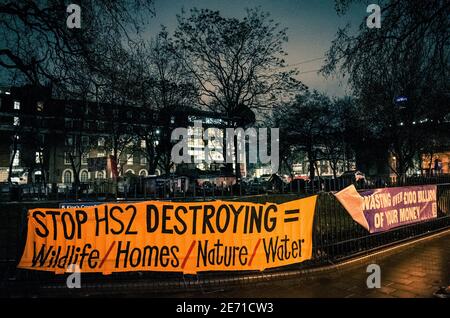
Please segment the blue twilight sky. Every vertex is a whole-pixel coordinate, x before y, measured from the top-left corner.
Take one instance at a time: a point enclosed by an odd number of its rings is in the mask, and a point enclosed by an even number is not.
[[[224,16],[235,17],[241,17],[245,15],[245,9],[259,6],[265,11],[269,12],[274,21],[279,22],[281,27],[287,27],[289,39],[286,48],[288,55],[287,60],[288,64],[293,64],[314,59],[318,60],[298,65],[299,72],[307,72],[299,75],[298,79],[311,88],[325,92],[332,96],[341,96],[346,94],[346,81],[339,78],[327,79],[317,74],[316,70],[320,68],[323,62],[322,58],[334,39],[337,29],[351,23],[352,28],[356,28],[369,15],[366,10],[368,3],[377,3],[377,0],[363,1],[356,1],[343,16],[337,16],[334,5],[334,0],[218,0],[155,0],[155,6],[156,16],[149,21],[148,30],[148,36],[155,34],[160,30],[160,26],[165,25],[171,33],[176,26],[176,14],[180,14],[183,7],[186,11],[193,7],[219,10]]]

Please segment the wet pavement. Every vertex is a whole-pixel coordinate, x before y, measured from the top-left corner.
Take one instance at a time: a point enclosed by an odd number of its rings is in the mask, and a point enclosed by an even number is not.
[[[200,291],[173,293],[158,293],[157,297],[177,297],[188,298],[203,297],[231,298],[235,297],[244,298],[308,298],[312,297],[323,298],[333,297],[362,298],[390,298],[433,297],[433,293],[441,287],[450,285],[450,232],[438,237],[425,240],[399,249],[388,255],[380,255],[354,265],[337,269],[331,272],[319,274],[309,277],[301,277],[294,279],[267,282],[245,286],[238,286],[227,288],[204,289]],[[368,264],[379,264],[381,272],[381,288],[368,289],[366,282],[369,275],[366,271]],[[155,295],[140,295],[142,297],[155,297]]]

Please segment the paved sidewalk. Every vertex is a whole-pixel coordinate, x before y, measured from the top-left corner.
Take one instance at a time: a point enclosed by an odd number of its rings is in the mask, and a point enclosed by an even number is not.
[[[236,297],[277,298],[316,297],[320,298],[335,297],[381,297],[388,298],[433,297],[433,293],[440,287],[450,285],[450,232],[442,236],[430,239],[402,248],[387,256],[380,255],[357,265],[353,265],[348,269],[343,268],[331,273],[317,275],[313,278],[302,278],[255,284],[247,286],[198,291],[169,294],[161,293],[158,297],[181,297],[185,298],[196,297]],[[376,263],[381,267],[381,289],[367,289],[366,280],[370,273],[366,273],[367,264]]]

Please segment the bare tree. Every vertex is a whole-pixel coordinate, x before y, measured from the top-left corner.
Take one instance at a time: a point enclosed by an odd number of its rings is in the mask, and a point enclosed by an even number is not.
[[[228,127],[235,127],[242,122],[243,116],[248,110],[260,113],[271,108],[279,99],[281,95],[302,87],[301,83],[292,77],[298,72],[294,69],[289,71],[283,69],[286,65],[284,58],[287,54],[282,47],[287,40],[286,29],[280,29],[278,24],[269,18],[268,14],[256,9],[247,10],[246,16],[242,19],[223,17],[218,11],[191,9],[190,16],[186,16],[185,12],[178,16],[178,27],[174,34],[174,51],[182,61],[187,70],[191,73],[199,90],[198,103],[204,107],[218,114],[227,121]],[[236,177],[240,176],[239,164],[236,164]],[[223,147],[225,158],[226,147]]]
[[[171,150],[171,131],[175,125],[175,112],[188,107],[192,108],[195,102],[196,91],[191,77],[176,54],[172,50],[167,31],[163,28],[161,32],[149,42],[142,42],[134,49],[132,58],[134,66],[136,89],[128,98],[135,102],[138,106],[142,113],[140,129],[136,130],[136,151],[146,158],[150,175],[159,167],[169,174],[172,164],[170,156]],[[145,147],[140,146],[141,141],[145,141]]]
[[[85,121],[89,120],[89,102],[85,99],[81,101],[72,101],[77,104],[70,105],[70,101],[66,108],[66,112],[63,136],[65,136],[64,154],[64,159],[69,161],[74,175],[73,184],[75,190],[78,191],[80,184],[80,173],[84,159],[87,160],[90,150],[93,149],[97,141],[89,135],[89,129],[86,129]]]
[[[284,150],[280,149],[280,153],[288,153],[294,150],[304,152],[307,156],[309,164],[309,175],[311,180],[314,180],[316,163],[322,154],[325,135],[324,133],[329,124],[330,100],[327,96],[316,91],[312,92],[308,91],[297,96],[294,102],[285,104],[274,112],[274,122],[280,126],[280,138],[286,146]]]
[[[65,73],[73,71],[82,64],[86,65],[92,70],[98,70],[101,66],[102,58],[111,43],[120,44],[124,36],[129,37],[130,30],[139,31],[142,24],[154,13],[152,0],[128,0],[124,1],[112,0],[98,1],[90,0],[82,2],[81,6],[82,30],[70,29],[65,24],[68,15],[66,11],[67,5],[66,1],[60,0],[47,1],[43,0],[31,0],[15,1],[1,0],[0,5],[0,40],[3,44],[0,54],[0,66],[9,70],[17,71],[23,76],[25,80],[33,84],[42,83],[47,80],[62,85],[66,81]]]
[[[402,177],[413,164],[413,160],[431,133],[438,130],[438,126],[446,114],[450,113],[449,98],[449,86],[450,56],[449,52],[450,14],[450,2],[443,0],[424,1],[416,0],[381,0],[382,12],[382,29],[368,29],[364,20],[361,24],[357,33],[353,35],[346,29],[340,29],[327,54],[327,60],[322,72],[326,75],[331,75],[335,72],[342,72],[348,75],[351,86],[367,118],[365,123],[369,138],[375,141],[387,153],[391,153],[396,159],[396,167],[390,167],[392,171]],[[343,13],[352,1],[346,0],[336,0],[338,11]],[[397,97],[404,97],[408,101],[396,102]],[[425,122],[433,122],[434,125],[421,125]],[[371,158],[378,158],[377,154],[373,153]]]

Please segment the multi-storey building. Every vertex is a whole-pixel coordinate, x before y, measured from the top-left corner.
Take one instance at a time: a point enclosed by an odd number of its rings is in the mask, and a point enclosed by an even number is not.
[[[20,182],[37,182],[45,178],[46,183],[69,184],[73,182],[77,172],[81,182],[107,178],[106,170],[92,171],[89,166],[89,158],[106,158],[109,154],[111,147],[111,138],[123,136],[131,132],[143,123],[135,118],[143,118],[136,107],[120,107],[116,105],[82,101],[53,99],[49,88],[26,87],[2,89],[0,96],[0,181],[6,181],[8,177],[8,172],[11,166],[13,177]],[[122,151],[119,156],[121,165],[121,173],[129,172],[140,175],[148,175],[147,164],[144,156],[140,156],[133,152]],[[122,136],[110,136],[115,131]]]
[[[118,160],[116,167],[120,176],[129,173],[146,177],[149,173],[149,164],[145,155],[146,143],[144,139],[139,140],[139,136],[152,130],[156,134],[166,134],[166,142],[170,144],[170,133],[174,127],[193,127],[193,120],[201,120],[204,129],[221,121],[216,114],[186,107],[172,107],[167,111],[154,112],[140,107],[129,105],[124,106],[87,101],[52,98],[51,88],[26,86],[18,88],[0,88],[0,182],[7,182],[10,168],[13,181],[21,183],[39,183],[43,181],[47,184],[62,186],[73,183],[77,174],[79,182],[84,182],[111,179],[113,172],[109,167],[108,159],[116,152]],[[220,165],[201,162],[193,166],[204,170],[220,170]],[[189,151],[190,156],[198,156],[205,144],[189,144]],[[157,174],[168,172],[157,168],[153,173]],[[170,145],[167,150],[170,155]],[[176,171],[174,165],[171,171]]]

